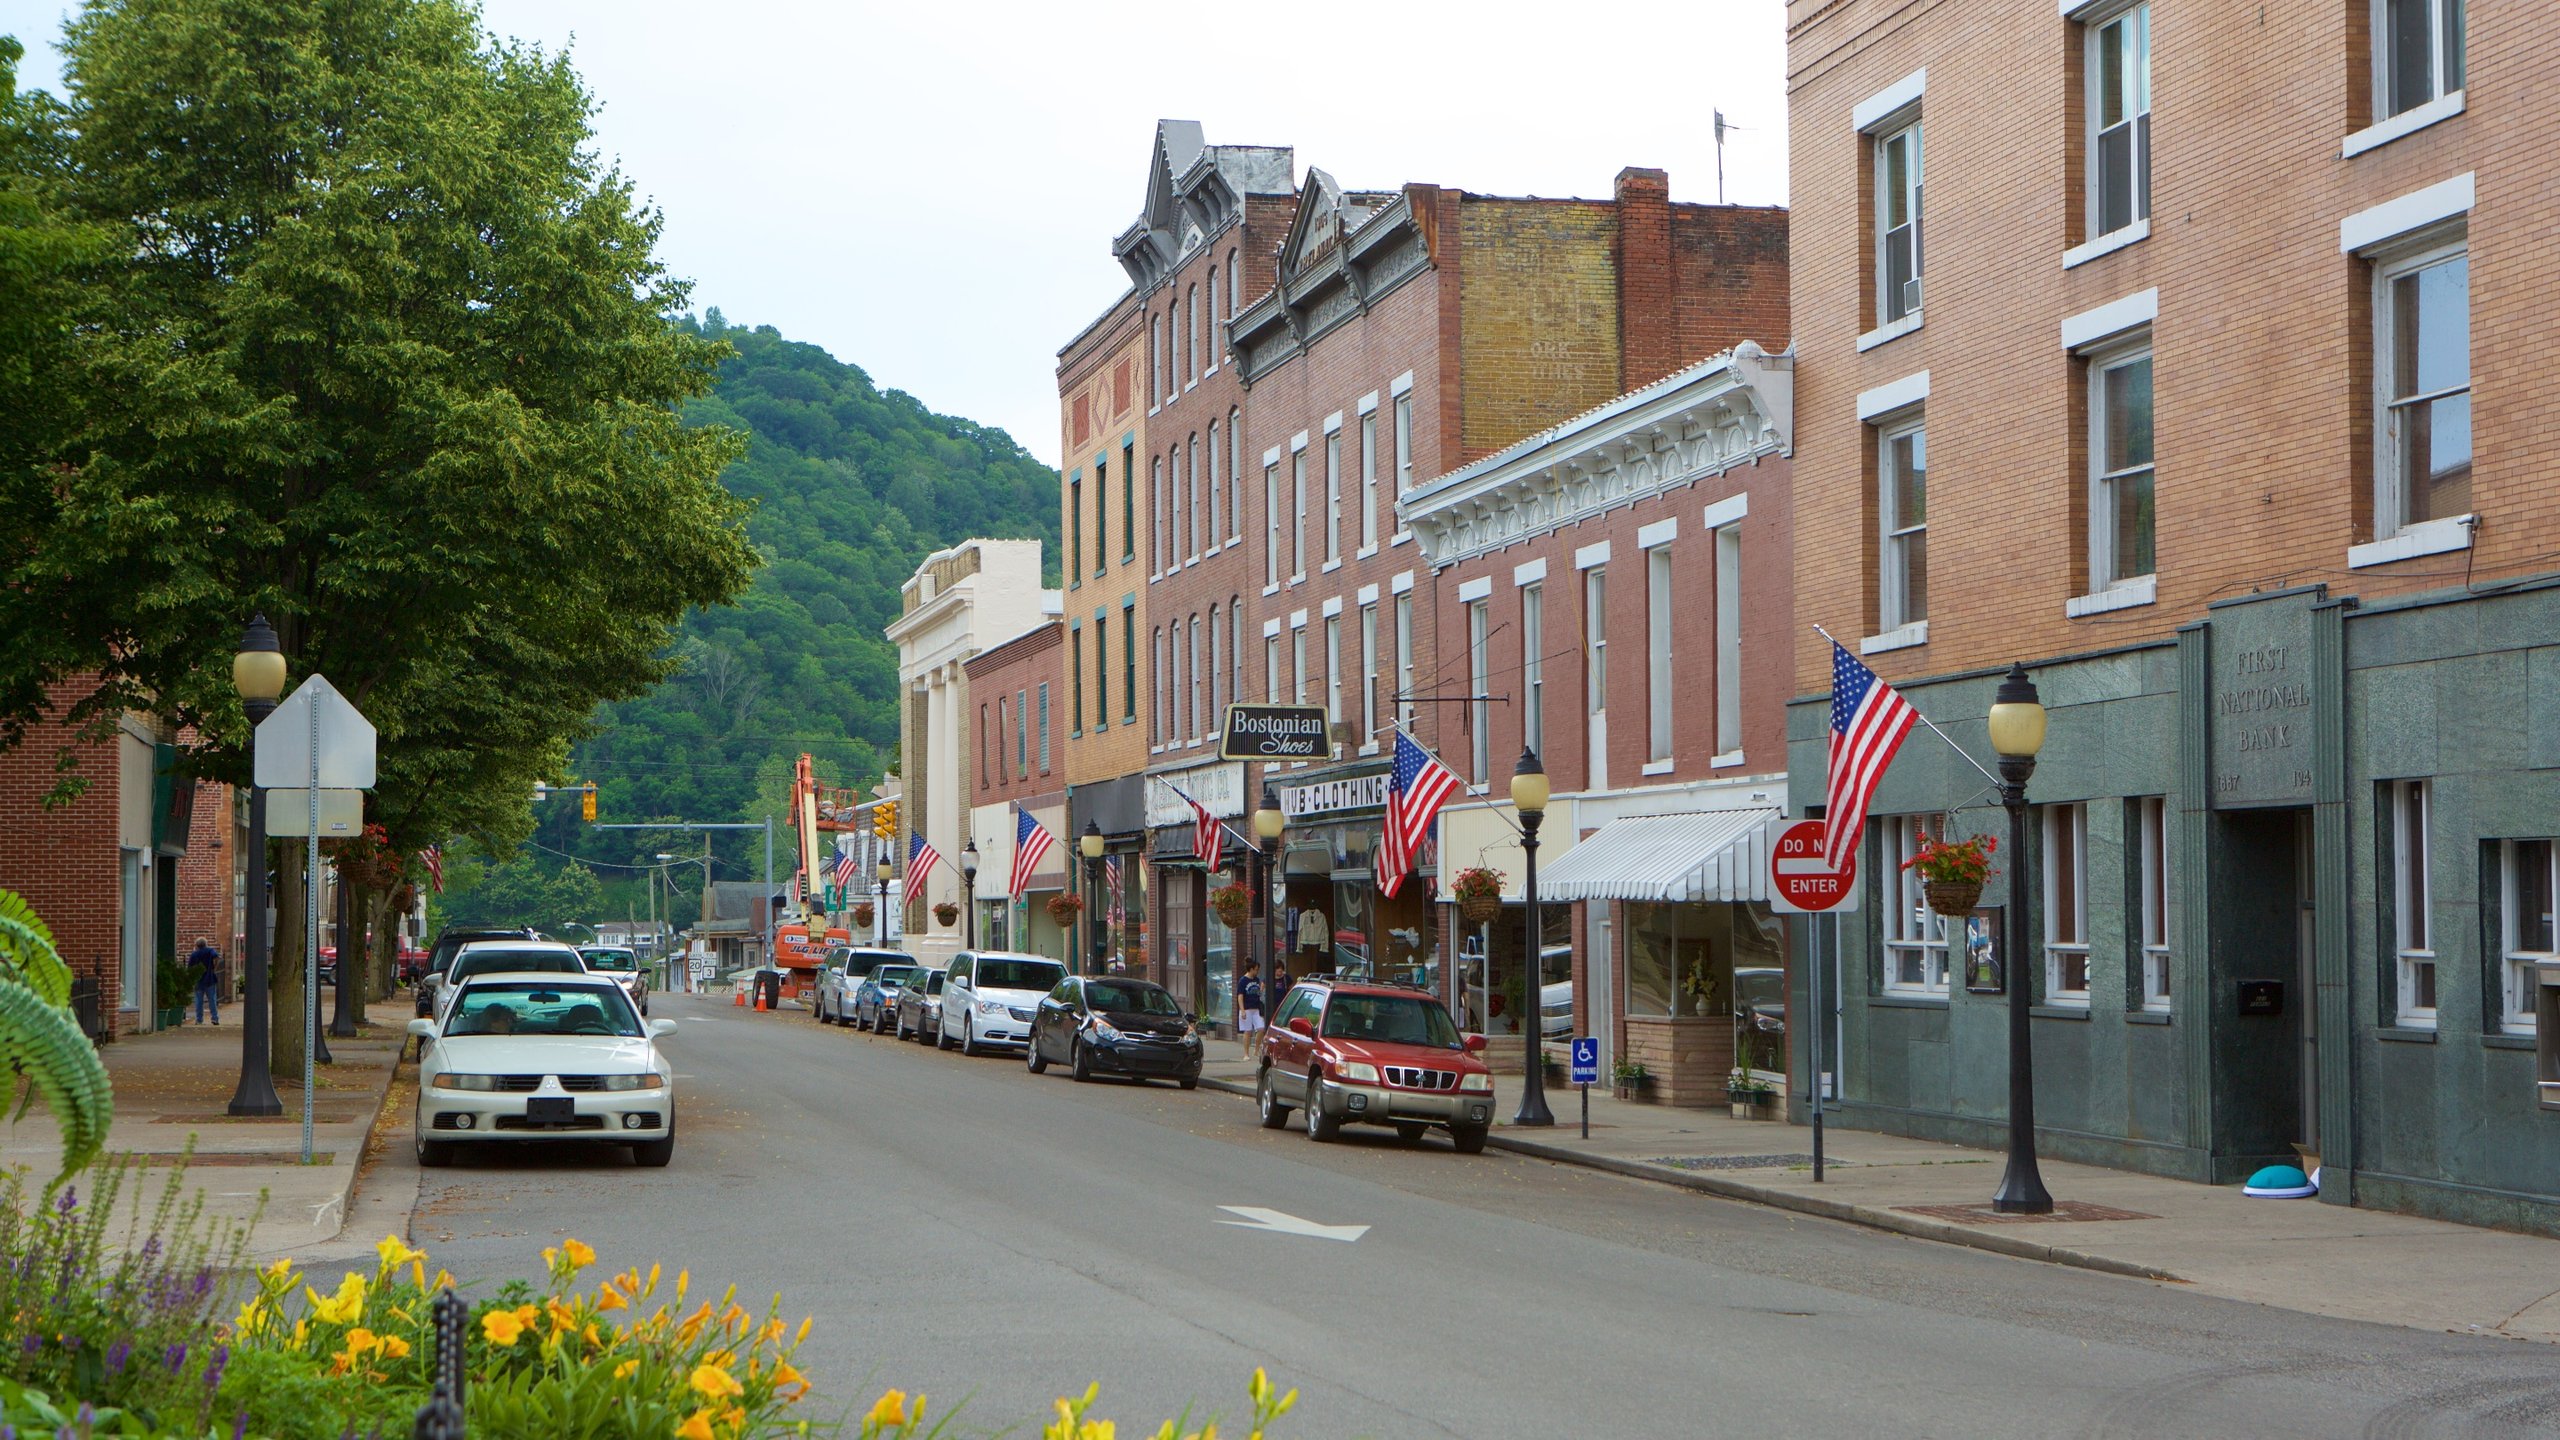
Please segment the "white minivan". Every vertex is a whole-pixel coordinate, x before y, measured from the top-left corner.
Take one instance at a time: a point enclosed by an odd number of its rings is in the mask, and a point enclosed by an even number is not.
[[[1019,1047],[1029,1043],[1039,1002],[1066,977],[1062,963],[1036,954],[996,951],[961,951],[948,966],[940,1018],[939,1047],[977,1056],[991,1046]]]

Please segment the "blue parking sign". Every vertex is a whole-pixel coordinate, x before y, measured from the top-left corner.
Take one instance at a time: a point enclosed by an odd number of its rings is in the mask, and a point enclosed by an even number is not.
[[[1571,1083],[1580,1086],[1596,1084],[1599,1078],[1599,1043],[1596,1037],[1574,1037],[1571,1042],[1570,1063]]]

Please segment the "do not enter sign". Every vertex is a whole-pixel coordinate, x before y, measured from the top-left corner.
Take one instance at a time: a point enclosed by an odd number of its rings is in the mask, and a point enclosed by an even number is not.
[[[1825,824],[1819,820],[1803,820],[1790,824],[1779,820],[1771,825],[1775,834],[1770,844],[1772,909],[1782,912],[1809,913],[1858,909],[1854,851],[1843,858],[1837,870],[1823,851]]]

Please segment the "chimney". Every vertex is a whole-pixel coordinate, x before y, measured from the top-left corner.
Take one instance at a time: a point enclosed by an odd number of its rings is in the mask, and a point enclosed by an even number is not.
[[[1617,173],[1614,190],[1618,224],[1617,268],[1622,393],[1650,383],[1678,369],[1667,172],[1662,169],[1630,166]]]

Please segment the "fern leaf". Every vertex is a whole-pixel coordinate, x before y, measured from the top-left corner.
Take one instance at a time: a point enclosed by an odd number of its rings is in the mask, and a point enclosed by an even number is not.
[[[51,1006],[67,1006],[72,976],[69,966],[62,960],[49,929],[20,893],[0,888],[0,959],[8,962],[0,974],[12,973]]]
[[[66,1008],[48,1002],[36,990],[16,980],[0,976],[0,1065],[15,1069],[31,1081],[54,1116],[61,1135],[63,1167],[52,1183],[56,1186],[95,1159],[102,1152],[113,1117],[112,1083],[100,1056]]]

